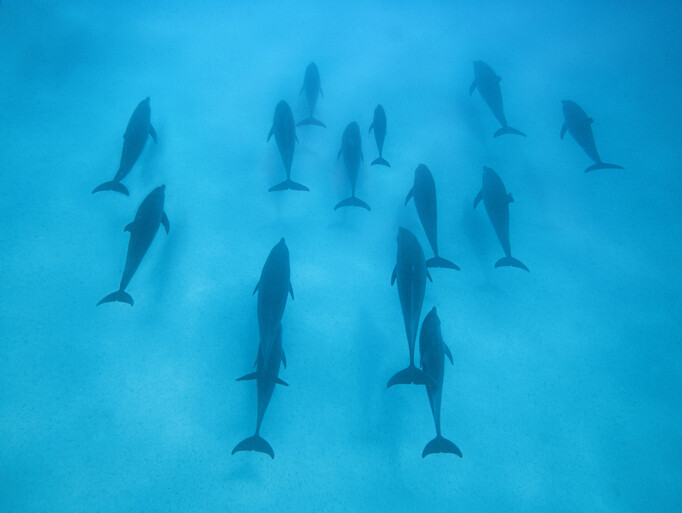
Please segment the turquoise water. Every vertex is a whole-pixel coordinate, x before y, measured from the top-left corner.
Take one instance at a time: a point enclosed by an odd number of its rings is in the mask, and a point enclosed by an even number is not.
[[[583,2],[553,6],[544,2],[350,2],[62,2],[6,0],[0,6],[0,414],[0,512],[375,511],[673,512],[682,510],[680,274],[681,255],[680,102],[682,19],[675,3]],[[387,379],[407,364],[407,346],[397,289],[390,284],[399,225],[416,234],[428,259],[432,254],[413,204],[403,205],[419,163],[428,165],[437,187],[439,251],[462,270],[431,269],[421,318],[435,305],[455,364],[444,363],[442,431],[464,454],[420,455],[435,431],[426,392],[416,385],[386,388]],[[290,387],[277,387],[260,429],[276,455],[230,451],[255,429],[256,384],[234,380],[252,371],[259,338],[254,289],[271,248],[284,236],[289,247],[293,290],[282,320],[287,367],[278,374]],[[130,234],[124,232],[147,193],[165,183],[170,234],[160,230],[128,288],[136,304],[95,304],[119,285]],[[301,86],[309,62],[318,63],[323,93],[315,113],[328,127],[299,126],[291,176],[311,191],[267,192],[285,177],[275,141],[266,142],[277,102],[287,100],[297,121],[309,114]],[[510,206],[511,250],[531,271],[493,265],[504,254],[483,207],[472,208],[485,165],[494,168],[516,200]],[[116,173],[126,126],[136,104],[149,95],[158,144],[150,140],[124,183],[131,196],[90,190]],[[626,169],[583,172],[592,162],[569,134],[561,141],[562,100],[573,100],[588,113],[601,157]],[[351,189],[338,153],[344,128],[354,120],[360,125],[364,157],[356,192],[373,209],[333,208]],[[528,134],[492,137],[500,126],[477,91],[468,96],[476,59],[487,62],[499,76],[508,124]],[[392,168],[368,165],[379,153],[368,129],[377,103],[385,107],[388,127],[383,153]]]

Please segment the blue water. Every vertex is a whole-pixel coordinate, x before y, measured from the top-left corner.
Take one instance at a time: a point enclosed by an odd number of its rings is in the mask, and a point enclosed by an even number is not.
[[[525,3],[511,7],[508,2],[291,2],[66,2],[6,0],[0,12],[0,512],[380,511],[673,512],[682,510],[682,399],[680,164],[682,12],[673,2],[615,2]],[[420,456],[435,430],[425,391],[419,386],[386,387],[387,378],[407,364],[407,347],[397,290],[390,285],[399,225],[415,232],[428,258],[432,255],[413,204],[403,205],[418,163],[429,166],[437,186],[440,252],[462,271],[432,269],[421,317],[436,305],[455,365],[446,362],[442,410],[442,431],[464,454]],[[234,380],[251,371],[258,344],[255,286],[268,253],[281,237],[287,237],[295,299],[287,304],[282,323],[288,367],[279,374],[290,386],[276,389],[260,431],[275,449],[275,459],[259,453],[229,454],[255,428],[256,384]],[[313,60],[320,69],[323,93],[315,113],[329,128],[300,127],[291,175],[311,192],[267,192],[285,176],[274,141],[266,142],[276,102],[288,100],[297,121],[308,115],[304,96],[299,94],[305,68]],[[129,236],[123,231],[150,190],[163,183],[171,232],[160,231],[128,288],[136,304],[94,304],[119,284]],[[472,209],[484,165],[496,170],[516,201],[510,206],[512,250],[531,270],[493,267],[503,253],[483,208]],[[89,192],[116,173],[126,124],[135,106],[148,95],[159,143],[150,141],[125,182],[132,195]],[[562,100],[574,100],[595,120],[592,126],[602,159],[627,168],[583,173],[592,162],[569,135],[561,141]],[[475,59],[487,62],[499,76],[508,122],[528,135],[492,138],[499,125],[478,93],[468,96]],[[356,191],[373,209],[332,209],[351,190],[342,163],[336,160],[344,127],[353,120],[361,126],[364,157]],[[378,153],[368,129],[377,102],[385,107],[389,126],[383,154],[393,167],[368,166]]]

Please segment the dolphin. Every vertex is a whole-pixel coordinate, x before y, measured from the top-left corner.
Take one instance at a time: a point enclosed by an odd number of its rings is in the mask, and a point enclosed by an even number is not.
[[[302,191],[310,191],[307,187],[290,179],[291,168],[295,144],[298,140],[295,131],[295,127],[293,115],[290,107],[286,101],[282,100],[277,104],[274,115],[273,124],[268,136],[267,141],[269,141],[273,134],[285,168],[287,179],[269,189],[270,192],[290,189]]]
[[[415,171],[414,185],[407,195],[405,205],[413,198],[422,225],[435,256],[426,262],[427,267],[436,267],[449,268],[459,270],[460,268],[455,264],[443,258],[438,255],[437,234],[437,209],[435,184],[432,176],[428,168],[424,164],[420,164]]]
[[[382,156],[383,146],[386,134],[386,116],[383,108],[380,104],[375,108],[373,121],[369,128],[369,134],[374,130],[375,139],[380,154],[378,158],[372,161],[371,165],[384,165],[390,167],[390,164]]]
[[[362,153],[362,142],[359,127],[356,122],[351,122],[344,130],[342,138],[342,145],[337,156],[337,160],[343,153],[343,158],[347,173],[350,180],[352,192],[351,197],[341,201],[333,208],[336,210],[341,207],[352,206],[362,207],[371,210],[369,205],[363,201],[355,197],[355,189],[360,162],[365,160]]]
[[[426,389],[436,429],[436,437],[427,444],[423,450],[422,457],[436,453],[450,453],[462,457],[462,453],[455,444],[441,435],[441,407],[444,370],[444,356],[446,355],[452,364],[454,360],[449,349],[443,340],[440,321],[435,306],[426,316],[422,324],[419,343],[420,349],[420,361],[421,367],[426,377]]]
[[[257,307],[257,314],[260,338],[258,358],[256,364],[268,361],[272,352],[275,339],[285,309],[288,293],[294,300],[294,294],[290,279],[290,271],[289,250],[283,237],[272,249],[263,267],[260,278],[253,293],[258,292]],[[286,359],[284,363],[286,368]]]
[[[299,122],[296,126],[311,124],[326,128],[326,126],[320,121],[314,118],[313,114],[317,101],[319,95],[324,96],[321,88],[319,71],[315,63],[311,62],[306,69],[303,85],[299,94],[305,91],[309,107],[309,117]]]
[[[165,185],[161,185],[153,190],[144,200],[138,210],[134,220],[125,227],[124,231],[130,232],[130,236],[125,266],[118,290],[106,296],[98,302],[97,306],[103,303],[112,302],[123,302],[133,306],[133,298],[125,290],[136,271],[153,240],[161,223],[168,234],[170,229],[168,217],[164,211]]]
[[[388,382],[387,387],[399,384],[424,384],[423,373],[414,365],[414,350],[425,291],[427,277],[432,281],[431,277],[427,269],[423,251],[416,237],[407,229],[400,227],[397,239],[398,248],[397,255],[397,263],[392,274],[391,285],[398,281],[398,291],[408,343],[410,362],[407,368],[395,374]]]
[[[237,381],[256,379],[257,383],[257,415],[256,430],[254,435],[245,439],[235,446],[231,454],[243,451],[255,451],[267,454],[274,459],[274,451],[270,445],[259,433],[263,418],[272,396],[276,384],[287,386],[289,385],[278,377],[282,355],[282,329],[280,324],[275,335],[271,356],[268,360],[259,362],[257,371],[237,379]]]
[[[595,163],[595,164],[585,169],[585,173],[600,169],[625,169],[618,165],[602,162],[597,150],[591,126],[594,120],[586,115],[582,108],[574,102],[566,99],[562,104],[565,120],[561,130],[560,136],[562,140],[567,130],[568,130],[575,140],[587,154]]]
[[[482,199],[489,217],[506,256],[496,262],[495,268],[503,266],[513,266],[528,271],[529,270],[522,262],[511,256],[511,252],[509,236],[509,204],[514,201],[512,195],[508,194],[502,181],[495,171],[488,167],[484,167],[482,183],[482,188],[479,192],[474,201],[474,209]]]
[[[148,97],[139,103],[131,116],[126,129],[119,168],[113,180],[105,182],[93,189],[92,194],[101,191],[113,190],[124,194],[129,195],[127,188],[120,182],[131,170],[141,153],[149,136],[157,143],[157,134],[150,121],[150,98]]]
[[[497,137],[504,134],[513,134],[525,136],[525,134],[516,129],[509,127],[504,113],[502,97],[499,83],[501,79],[487,64],[482,61],[473,62],[475,78],[470,87],[469,92],[471,96],[477,87],[481,95],[502,127],[495,132],[494,136]]]

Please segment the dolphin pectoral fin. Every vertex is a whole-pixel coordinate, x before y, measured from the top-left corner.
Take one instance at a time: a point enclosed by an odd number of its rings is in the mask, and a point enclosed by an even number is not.
[[[322,89],[320,86],[319,92],[322,97],[323,98],[324,98],[324,94]]]
[[[287,362],[286,357],[284,351],[282,351],[282,362],[285,369],[286,369],[287,365]]]
[[[364,161],[364,156],[362,152],[360,152],[361,160],[363,163]]]
[[[513,134],[522,136],[526,137],[526,134],[514,128],[507,126],[501,128],[495,132],[494,137],[498,137],[498,136],[506,134]]]
[[[124,227],[123,231],[129,231],[131,234],[135,226],[135,222],[133,221]]]
[[[300,142],[296,134],[295,135],[295,139],[298,144],[300,144]]]
[[[510,256],[508,257],[504,257],[497,261],[495,265],[495,268],[508,266],[512,267],[516,267],[524,270],[529,272],[528,267],[524,265],[521,261]]]
[[[397,266],[396,264],[392,273],[391,281],[391,285],[393,285],[395,283],[397,276]]]
[[[126,292],[122,290],[117,291],[112,293],[106,296],[97,303],[97,307],[98,306],[104,303],[113,302],[120,302],[130,304],[128,305],[133,306],[134,302],[132,297]]]
[[[481,189],[475,198],[473,205],[475,209],[482,199],[482,191]]]
[[[426,270],[426,275],[430,282],[433,283],[433,280],[428,270],[428,267]]]
[[[267,139],[266,142],[270,142],[269,141],[272,136],[274,132],[274,124],[270,131]]]
[[[446,344],[443,341],[443,347],[445,355],[447,356],[450,361],[452,365],[454,365],[454,361],[451,352]]]
[[[92,190],[92,194],[103,191],[107,191],[112,190],[123,194],[129,197],[129,192],[125,186],[116,180],[105,182],[101,184]]]
[[[337,155],[337,160],[339,159],[343,150],[343,146],[342,146],[339,151]]]
[[[500,76],[496,76],[497,81],[498,83],[502,81],[501,80],[502,78]]]
[[[407,205],[410,199],[413,197],[414,193],[414,187],[412,187],[408,193],[406,197],[405,202],[404,204]]]
[[[568,127],[566,122],[564,122],[564,123],[561,130],[560,134],[560,138],[563,140],[564,137]]]
[[[281,385],[286,386],[288,387],[289,385],[284,381],[278,377],[275,377],[274,379],[275,383]]]
[[[475,79],[471,84],[469,90],[469,92],[470,96],[471,96],[476,88],[477,84]]]
[[[254,435],[246,439],[239,443],[233,450],[231,454],[233,455],[238,452],[247,451],[254,451],[263,453],[268,455],[274,459],[274,452],[272,448],[267,441],[258,435]]]
[[[253,293],[254,295],[259,288],[260,284],[260,279],[259,281],[255,287],[253,291]]]
[[[292,300],[294,300],[294,293],[293,288],[290,281],[288,288],[288,290],[291,296]]]
[[[600,169],[624,169],[623,167],[618,165],[601,162],[599,162],[585,169],[585,173]]]
[[[157,134],[153,126],[150,123],[150,129],[149,133],[155,143],[159,143],[158,142]]]
[[[507,196],[507,202],[510,203],[514,203],[514,199],[511,193],[508,193]]]
[[[594,119],[590,117],[590,118],[587,119],[587,121],[589,124],[593,124],[594,123]]]
[[[454,454],[462,458],[462,454],[459,448],[451,441],[446,439],[439,434],[435,439],[431,440],[425,447],[422,454],[423,458],[430,454],[445,453]]]
[[[304,90],[305,88],[305,83],[304,83],[300,90],[299,95],[300,96]]]
[[[369,132],[367,133],[371,133],[374,127],[374,123],[373,121],[369,128]]]
[[[253,380],[257,379],[258,377],[258,372],[253,372],[236,379],[236,381]]]
[[[169,233],[170,228],[170,224],[167,216],[165,212],[165,210],[162,214],[161,222],[167,234]]]

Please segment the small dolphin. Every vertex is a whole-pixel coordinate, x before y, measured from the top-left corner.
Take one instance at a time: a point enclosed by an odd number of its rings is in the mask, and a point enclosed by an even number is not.
[[[311,124],[326,128],[326,126],[320,121],[314,118],[313,114],[317,101],[319,95],[324,96],[321,88],[319,71],[315,63],[311,62],[306,69],[304,79],[304,83],[299,94],[305,91],[309,107],[309,117],[299,122],[296,126]]]
[[[144,200],[138,210],[134,220],[125,227],[124,231],[130,232],[130,236],[125,266],[118,291],[111,293],[98,302],[97,306],[103,303],[112,302],[123,302],[133,306],[133,298],[125,290],[136,271],[153,240],[161,223],[164,227],[167,234],[170,228],[168,217],[164,211],[165,184],[154,189]]]
[[[520,261],[512,257],[511,253],[509,235],[509,204],[514,201],[512,195],[508,194],[502,181],[495,171],[488,167],[484,167],[482,183],[482,188],[479,192],[474,201],[474,209],[482,199],[489,217],[506,256],[496,262],[495,268],[502,266],[511,266],[520,268],[529,271],[529,269]]]
[[[310,191],[307,187],[290,179],[290,175],[295,143],[298,142],[295,131],[295,127],[293,115],[290,107],[286,101],[282,100],[277,105],[274,115],[273,124],[268,136],[267,141],[269,141],[273,134],[285,168],[287,179],[269,189],[270,192],[290,189],[302,191]]]
[[[414,365],[414,350],[425,291],[427,277],[432,281],[431,277],[427,269],[423,251],[416,237],[407,229],[400,227],[397,239],[398,248],[397,255],[397,263],[392,275],[391,284],[398,282],[398,291],[408,343],[410,362],[407,368],[397,373],[389,380],[387,387],[399,384],[424,384],[423,373]]]
[[[509,127],[506,120],[504,113],[502,97],[499,83],[501,79],[487,64],[482,61],[474,61],[474,71],[475,77],[470,87],[469,92],[471,96],[476,87],[498,121],[501,123],[502,127],[495,132],[494,136],[497,137],[504,134],[513,134],[525,136],[525,134],[516,129]]]
[[[274,340],[282,318],[289,293],[294,300],[294,294],[290,279],[290,271],[289,250],[283,237],[272,249],[263,267],[260,278],[253,293],[258,292],[257,313],[260,338],[259,351],[257,362],[267,362],[273,349]]]
[[[437,209],[435,184],[432,176],[428,168],[424,164],[420,164],[415,171],[415,175],[413,188],[409,192],[405,201],[405,206],[413,196],[414,201],[420,220],[435,256],[426,262],[427,267],[434,267],[449,268],[459,270],[460,268],[455,264],[443,258],[438,255],[437,236]]]
[[[371,165],[384,165],[390,167],[390,164],[382,156],[383,146],[386,134],[386,116],[383,108],[380,104],[375,108],[373,121],[369,128],[369,134],[374,130],[375,139],[380,154],[378,158],[372,161]]]
[[[347,173],[350,180],[352,191],[351,197],[341,201],[333,208],[336,210],[341,207],[352,206],[362,207],[371,210],[369,205],[363,201],[355,197],[355,189],[360,162],[365,160],[362,151],[362,145],[359,127],[356,122],[351,122],[345,129],[342,138],[342,145],[337,156],[337,160],[343,153],[343,158]]]
[[[157,143],[157,134],[150,121],[150,98],[148,97],[139,103],[130,118],[124,137],[124,141],[119,168],[113,180],[105,182],[93,189],[92,194],[101,191],[113,190],[124,194],[129,195],[127,188],[120,182],[131,170],[141,153],[149,136]]]
[[[256,430],[254,435],[242,441],[233,449],[232,454],[242,451],[255,451],[267,454],[274,459],[274,451],[268,442],[259,435],[260,429],[264,415],[273,394],[276,384],[287,386],[289,385],[278,377],[282,355],[282,329],[280,324],[276,332],[270,358],[264,362],[259,362],[257,372],[249,374],[237,379],[237,381],[256,379],[257,383],[257,417]]]
[[[585,173],[600,169],[624,169],[623,167],[613,164],[602,162],[597,150],[591,126],[594,120],[586,115],[582,108],[572,101],[562,101],[563,112],[565,117],[565,121],[562,127],[560,135],[562,140],[567,130],[568,130],[575,140],[593,161],[595,161],[595,164],[585,169]]]
[[[422,369],[426,377],[426,389],[436,429],[436,437],[425,446],[422,455],[423,459],[426,455],[437,453],[450,453],[462,457],[462,453],[455,444],[441,435],[441,411],[442,391],[444,372],[444,358],[445,354],[453,364],[452,354],[443,340],[440,320],[434,307],[426,316],[423,322],[420,337],[420,361]]]

